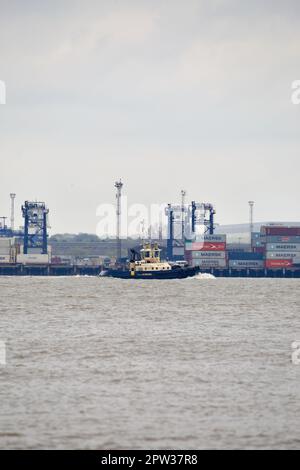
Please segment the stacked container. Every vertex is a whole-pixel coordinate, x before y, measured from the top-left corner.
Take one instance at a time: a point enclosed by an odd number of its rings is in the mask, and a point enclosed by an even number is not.
[[[6,264],[13,263],[15,259],[15,243],[14,238],[2,238],[1,236],[0,241],[0,264]]]
[[[257,253],[264,254],[265,250],[266,241],[265,236],[264,236],[259,232],[253,232],[251,235],[251,246],[252,252]]]
[[[268,269],[280,269],[296,267],[300,267],[300,227],[268,226],[270,227],[262,227],[262,233],[266,238],[265,267]]]
[[[185,258],[191,267],[198,267],[203,270],[215,268],[218,269],[227,269],[226,242],[226,235],[205,235],[203,236],[198,236],[192,241],[187,241],[185,245]]]
[[[257,270],[258,269],[264,269],[264,259],[263,254],[259,253],[251,252],[246,252],[242,253],[238,252],[228,252],[228,264],[229,268],[237,270],[253,269]]]

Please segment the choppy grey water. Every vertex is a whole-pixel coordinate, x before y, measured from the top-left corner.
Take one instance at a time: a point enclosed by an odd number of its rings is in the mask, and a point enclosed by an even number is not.
[[[0,340],[6,342],[7,365],[0,365],[0,448],[132,449],[269,448],[300,448],[300,367],[291,362],[291,343],[300,338],[300,280],[194,279],[170,281],[125,281],[113,279],[81,278],[0,278]]]

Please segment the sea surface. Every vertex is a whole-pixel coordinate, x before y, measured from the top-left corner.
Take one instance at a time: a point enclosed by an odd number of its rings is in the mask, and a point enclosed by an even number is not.
[[[5,449],[240,449],[300,449],[300,366],[292,363],[292,342],[300,339],[300,280],[272,279],[195,279],[160,281],[138,281],[88,277],[38,278],[0,277],[0,340],[6,344],[6,365],[0,365],[0,448]]]

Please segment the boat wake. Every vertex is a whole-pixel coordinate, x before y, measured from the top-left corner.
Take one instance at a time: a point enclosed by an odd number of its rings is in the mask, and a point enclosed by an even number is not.
[[[208,279],[211,280],[215,280],[216,278],[215,276],[209,273],[200,273],[198,274],[191,279],[204,280]]]

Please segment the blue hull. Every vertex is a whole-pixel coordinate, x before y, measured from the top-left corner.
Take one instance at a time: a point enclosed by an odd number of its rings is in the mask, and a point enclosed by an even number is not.
[[[188,268],[183,268],[173,269],[169,271],[137,272],[136,271],[135,276],[131,276],[129,270],[114,269],[110,269],[106,272],[106,276],[111,277],[123,279],[159,279],[163,280],[172,279],[182,279],[195,276],[199,272],[198,268],[186,267]]]

